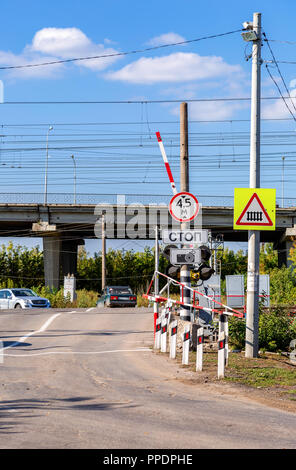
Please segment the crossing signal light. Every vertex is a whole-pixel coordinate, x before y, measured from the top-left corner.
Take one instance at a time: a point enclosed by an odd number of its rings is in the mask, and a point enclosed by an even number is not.
[[[180,272],[179,274],[180,268],[180,266],[175,266],[170,263],[170,251],[171,249],[175,249],[178,247],[175,245],[166,245],[162,251],[163,256],[165,257],[168,262],[169,260],[169,264],[166,269],[165,273],[167,276],[176,278],[180,277]]]
[[[209,247],[205,245],[201,245],[199,248],[201,255],[201,263],[198,267],[196,272],[199,274],[198,280],[199,279],[203,281],[210,279],[210,278],[214,273],[216,271],[207,264],[211,257],[212,253]]]

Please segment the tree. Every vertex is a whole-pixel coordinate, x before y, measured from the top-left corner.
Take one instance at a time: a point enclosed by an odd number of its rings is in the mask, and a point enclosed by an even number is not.
[[[262,248],[260,252],[260,273],[263,274],[268,274],[274,269],[278,267],[278,256],[277,251],[273,249],[273,244],[271,243],[264,243],[266,244],[262,244]]]

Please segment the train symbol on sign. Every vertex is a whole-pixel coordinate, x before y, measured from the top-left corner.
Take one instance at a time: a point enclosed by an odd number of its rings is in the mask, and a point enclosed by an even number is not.
[[[263,220],[263,213],[258,211],[247,211],[246,215],[247,217],[247,221],[254,222],[262,222]]]
[[[273,226],[273,223],[269,215],[263,205],[258,195],[254,193],[241,213],[239,217],[236,222],[236,226],[249,226],[251,225],[256,226],[260,226],[264,227]]]

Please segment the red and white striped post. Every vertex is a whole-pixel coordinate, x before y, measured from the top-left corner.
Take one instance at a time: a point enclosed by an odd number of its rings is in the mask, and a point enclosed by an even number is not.
[[[204,335],[204,331],[203,327],[199,327],[198,329],[197,327],[197,339],[196,358],[196,371],[202,371],[203,367],[203,349]]]
[[[166,352],[167,340],[167,326],[168,322],[166,317],[162,317],[161,324],[161,352],[165,353]]]
[[[228,334],[229,336],[228,329],[228,312],[224,312],[224,313],[219,315],[219,334],[223,332],[225,333],[225,364],[227,367],[228,363],[229,348],[228,341]]]
[[[226,333],[222,332],[219,334],[218,343],[218,379],[220,378],[224,378],[225,374],[225,334]]]
[[[155,324],[155,333],[154,348],[156,349],[160,349],[161,345],[161,318],[157,318]]]
[[[170,357],[171,359],[175,359],[176,357],[176,348],[177,330],[178,324],[177,320],[174,320],[171,324],[170,344]]]
[[[190,334],[190,327],[189,325],[185,325],[183,337],[183,343],[182,360],[182,364],[187,365],[188,365],[189,361],[189,352]]]

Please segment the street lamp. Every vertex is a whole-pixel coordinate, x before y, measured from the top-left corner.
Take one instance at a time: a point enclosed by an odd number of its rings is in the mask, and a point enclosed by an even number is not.
[[[71,155],[72,161],[73,159],[74,171],[74,191],[73,204],[76,204],[76,162],[74,156],[75,155]]]
[[[46,147],[46,158],[45,173],[45,177],[44,194],[44,205],[48,204],[47,203],[47,183],[48,165],[48,141],[49,133],[52,129],[53,131],[53,126],[50,126],[47,132]]]

